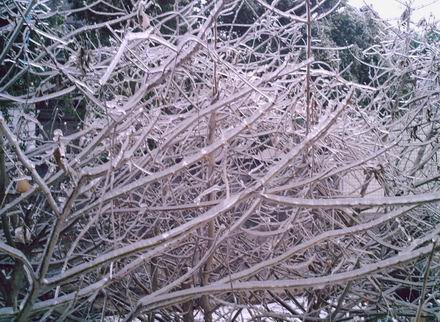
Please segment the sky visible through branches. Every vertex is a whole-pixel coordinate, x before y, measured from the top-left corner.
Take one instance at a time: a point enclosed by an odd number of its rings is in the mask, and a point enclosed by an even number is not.
[[[440,16],[440,0],[415,0],[411,1],[391,0],[384,1],[382,0],[349,0],[350,4],[358,8],[362,7],[366,4],[371,5],[373,9],[377,11],[382,18],[393,21],[397,21],[400,17],[406,8],[406,3],[411,4],[414,9],[413,14],[413,18],[416,22],[424,18],[428,19],[430,15],[433,15],[437,20]]]

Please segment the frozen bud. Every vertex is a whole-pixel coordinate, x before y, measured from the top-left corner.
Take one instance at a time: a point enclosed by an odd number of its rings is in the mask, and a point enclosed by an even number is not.
[[[25,193],[31,189],[31,186],[28,180],[30,179],[27,177],[22,177],[16,180],[16,189],[17,193]]]
[[[31,235],[30,231],[27,227],[23,226],[19,226],[21,227],[17,227],[14,232],[14,236],[15,242],[26,244],[31,239]]]
[[[63,135],[63,133],[61,129],[55,129],[54,131],[54,135],[53,140],[54,142],[58,142],[59,140]]]
[[[144,12],[140,12],[140,23],[142,27],[143,30],[147,30],[150,26],[150,19],[148,15]]]

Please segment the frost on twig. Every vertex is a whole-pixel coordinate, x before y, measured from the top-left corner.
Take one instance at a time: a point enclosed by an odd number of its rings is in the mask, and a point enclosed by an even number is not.
[[[431,242],[440,232],[438,177],[439,47],[427,30],[417,35],[384,25],[384,36],[355,60],[367,70],[366,84],[358,84],[333,62],[329,63],[319,57],[335,57],[354,46],[316,46],[315,30],[337,11],[337,2],[295,1],[183,1],[161,6],[155,1],[116,1],[88,3],[77,8],[50,8],[42,1],[33,2],[24,11],[21,2],[8,1],[18,18],[15,31],[5,36],[6,76],[0,80],[0,99],[9,111],[22,109],[24,113],[0,117],[2,136],[2,174],[14,183],[28,177],[26,190],[5,189],[1,210],[0,318],[62,320],[133,319],[192,320],[202,311],[207,322],[227,311],[231,320],[246,310],[255,320],[263,317],[269,320],[317,319],[326,314],[336,321],[359,316],[368,319],[393,313],[397,320],[416,315],[433,316],[439,313],[434,283],[438,275],[438,260]],[[14,122],[13,115],[29,114]],[[88,23],[90,11],[97,23]],[[428,275],[426,258],[431,255]]]

